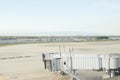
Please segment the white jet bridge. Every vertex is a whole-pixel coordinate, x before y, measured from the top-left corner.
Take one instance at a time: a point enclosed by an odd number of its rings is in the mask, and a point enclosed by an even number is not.
[[[89,73],[88,76],[91,75],[91,73],[97,74],[97,73],[101,75],[99,76],[105,76],[102,74],[108,74],[108,77],[106,78],[110,78],[115,76],[119,76],[120,74],[120,54],[85,54],[77,53],[71,54],[65,53],[61,55],[60,53],[43,53],[42,56],[43,56],[43,60],[45,67],[45,69],[47,69],[51,71],[51,72],[55,72],[60,71],[62,75],[67,74],[69,74],[72,78],[74,80],[82,80],[82,76],[83,76],[85,75],[81,75],[86,71],[88,73],[90,72],[90,74]],[[100,77],[100,78],[96,78],[96,80],[101,80],[103,79],[100,79],[105,77]],[[84,71],[80,73],[82,74],[79,74],[79,71]],[[87,80],[87,79],[83,79],[86,80]],[[90,77],[89,79],[90,80]]]

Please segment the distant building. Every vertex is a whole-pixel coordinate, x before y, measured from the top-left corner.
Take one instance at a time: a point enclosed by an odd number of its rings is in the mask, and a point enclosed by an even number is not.
[[[109,40],[120,40],[120,36],[109,36]]]

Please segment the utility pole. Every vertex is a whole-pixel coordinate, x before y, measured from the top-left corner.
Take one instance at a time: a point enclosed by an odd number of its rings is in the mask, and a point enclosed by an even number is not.
[[[70,63],[71,73],[73,69],[72,57],[72,52],[70,48],[69,47],[70,57]]]
[[[62,57],[61,52],[61,46],[59,44],[59,46],[60,58]]]

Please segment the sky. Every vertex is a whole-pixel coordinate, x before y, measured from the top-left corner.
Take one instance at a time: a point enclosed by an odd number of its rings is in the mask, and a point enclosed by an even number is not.
[[[94,34],[113,35],[120,35],[120,0],[0,0],[0,35],[27,35],[31,34],[32,35],[47,32],[47,33],[52,32],[50,33],[62,32],[60,33],[69,32],[73,32],[90,34]]]

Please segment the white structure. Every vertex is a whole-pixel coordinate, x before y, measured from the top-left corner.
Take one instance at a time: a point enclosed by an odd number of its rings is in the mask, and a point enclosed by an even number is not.
[[[69,56],[71,55],[67,54],[62,55],[62,58],[59,53],[49,53],[47,54],[46,52],[45,57],[46,55],[45,59],[47,60],[47,59],[51,60],[56,58],[60,58],[61,63],[59,64],[61,64],[63,69],[65,68],[63,67],[67,67],[67,69],[72,69],[70,68],[74,69],[78,69],[93,70],[100,70],[102,69],[107,70],[112,69],[116,69],[120,67],[120,54],[76,54]]]
[[[46,54],[44,53],[45,56],[44,59],[46,62],[45,64],[47,65],[46,68],[49,69],[49,70],[54,72],[59,71],[66,73],[70,75],[76,79],[78,78],[74,75],[74,74],[76,70],[84,70],[95,71],[99,71],[108,72],[108,75],[109,73],[112,78],[114,73],[114,75],[119,75],[120,73],[120,54],[66,54],[62,55],[58,53],[46,53]]]
[[[120,36],[109,36],[109,40],[120,40]]]
[[[87,55],[83,54],[74,54],[76,55],[72,55],[72,69],[75,69],[73,70],[78,69],[92,70],[100,70],[102,68],[101,64],[101,60],[98,55],[88,54]],[[67,62],[70,62],[70,58],[68,58]],[[71,65],[69,64],[68,64],[69,66]]]

